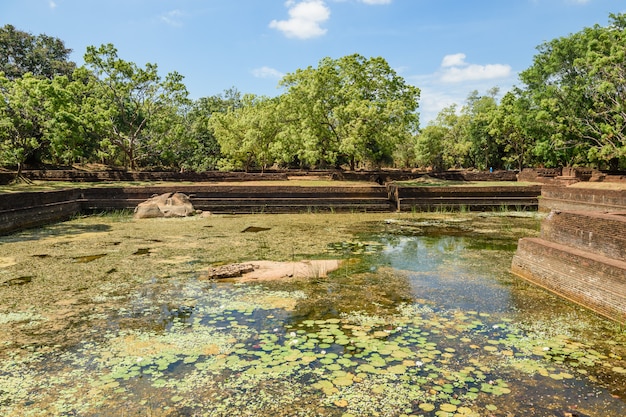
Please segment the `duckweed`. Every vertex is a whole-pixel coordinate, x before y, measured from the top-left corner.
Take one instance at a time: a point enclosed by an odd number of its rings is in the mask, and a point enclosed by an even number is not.
[[[94,328],[74,345],[6,346],[0,366],[0,413],[7,415],[95,415],[112,414],[154,415],[158,412],[215,416],[381,416],[480,416],[488,413],[516,414],[519,398],[550,396],[540,407],[563,407],[575,403],[582,412],[621,415],[626,407],[607,390],[610,384],[625,388],[626,366],[623,360],[623,334],[613,332],[610,345],[583,336],[598,326],[582,326],[595,319],[573,320],[574,309],[561,302],[550,301],[569,312],[534,319],[523,316],[523,302],[502,308],[471,297],[499,294],[513,281],[501,267],[501,277],[484,271],[485,254],[468,250],[460,237],[407,237],[379,222],[377,235],[327,245],[327,251],[358,259],[355,275],[342,269],[328,278],[313,282],[225,284],[197,280],[194,275],[146,279],[107,311],[93,312]],[[0,326],[46,321],[46,313],[28,308],[0,314]],[[378,291],[369,303],[352,303],[344,295]],[[594,394],[577,403],[581,385]],[[524,287],[525,301],[540,295]],[[488,258],[505,259],[507,254],[490,252]],[[540,416],[542,411],[525,410],[528,415]],[[98,297],[103,303],[118,295]],[[356,278],[363,285],[353,289]]]

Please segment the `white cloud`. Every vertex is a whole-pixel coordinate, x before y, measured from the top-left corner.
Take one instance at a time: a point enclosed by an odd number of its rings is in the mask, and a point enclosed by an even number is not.
[[[269,25],[270,28],[276,29],[282,32],[288,37],[292,38],[307,39],[322,36],[328,31],[320,26],[330,18],[330,10],[323,0],[305,0],[298,2],[292,0],[288,0],[285,4],[289,9],[289,20],[272,20]]]
[[[453,54],[444,56],[443,61],[442,59],[441,67],[445,68],[450,67],[463,66],[467,65],[465,61],[466,55],[462,53],[456,53],[458,54]]]
[[[444,108],[454,104],[460,109],[465,103],[468,95],[475,90],[484,95],[492,87],[500,87],[500,97],[512,88],[516,81],[517,75],[509,65],[499,64],[492,64],[482,65],[467,63],[465,54],[458,53],[444,56],[438,70],[429,74],[414,75],[405,77],[409,82],[421,89],[420,105],[419,109],[420,115],[420,125],[425,126],[436,118],[437,114]]]
[[[161,21],[171,26],[178,27],[182,26],[182,18],[184,17],[184,13],[177,9],[170,11],[161,15],[160,18]]]
[[[251,71],[253,76],[257,78],[266,78],[281,79],[284,75],[283,73],[273,68],[265,66],[262,67],[254,69]]]
[[[497,64],[480,65],[472,64],[462,68],[458,67],[451,67],[444,70],[441,76],[441,81],[448,83],[457,83],[466,81],[481,80],[489,80],[505,78],[511,75],[512,69],[509,65]]]
[[[389,4],[393,1],[391,0],[360,0],[361,2],[370,5],[374,5]]]
[[[55,9],[58,6],[56,2],[51,0],[49,2],[49,6],[51,9]]]
[[[462,94],[455,92],[442,91],[428,86],[422,86],[421,88],[419,112],[420,114],[420,125],[425,126],[430,122],[436,119],[439,112],[445,108],[455,104],[460,105],[465,98]]]
[[[458,53],[444,56],[441,64],[440,81],[447,83],[458,83],[466,81],[487,80],[506,78],[512,74],[512,70],[511,66],[503,64],[490,64],[484,65],[470,64],[465,61],[466,55],[462,53]]]

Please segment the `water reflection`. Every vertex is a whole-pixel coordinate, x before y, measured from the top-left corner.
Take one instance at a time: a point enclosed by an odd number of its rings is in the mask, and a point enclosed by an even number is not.
[[[417,298],[426,298],[434,302],[443,309],[474,310],[484,312],[502,312],[511,310],[510,289],[502,285],[500,277],[508,274],[505,267],[508,258],[501,253],[477,252],[470,247],[485,247],[478,239],[459,236],[433,236],[385,237],[381,239],[385,246],[380,261],[391,266],[397,270],[407,272],[413,296]]]

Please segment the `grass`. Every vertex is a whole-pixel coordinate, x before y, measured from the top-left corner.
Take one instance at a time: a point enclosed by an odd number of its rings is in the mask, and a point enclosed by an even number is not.
[[[451,181],[434,179],[433,181],[416,181],[412,180],[395,182],[398,185],[408,187],[517,187],[539,185],[539,183],[510,181]]]
[[[272,181],[219,182],[161,181],[114,181],[92,182],[48,181],[35,180],[30,183],[21,182],[12,184],[0,185],[0,194],[5,193],[42,191],[51,191],[72,188],[82,189],[87,188],[139,187],[158,186],[166,186],[172,188],[179,186],[213,186],[217,185],[238,186],[272,186],[327,187],[366,187],[377,186],[373,183],[362,181],[341,181],[331,180],[323,177],[302,179],[297,176],[288,180]],[[504,187],[537,185],[537,183],[505,181],[450,181],[433,179],[424,181],[402,181],[396,182],[399,186],[416,187],[433,187],[437,186],[446,187]],[[618,187],[615,189],[624,189],[625,185],[611,185],[607,183],[601,187]]]
[[[5,193],[44,191],[52,191],[65,189],[69,189],[129,187],[150,187],[165,186],[171,188],[175,188],[178,186],[214,186],[218,185],[237,186],[258,186],[325,187],[368,187],[377,185],[373,183],[360,181],[338,181],[323,179],[289,179],[291,180],[273,181],[256,181],[234,182],[197,182],[181,181],[177,182],[169,181],[114,181],[92,182],[47,181],[36,180],[31,183],[20,183],[0,185],[0,194]]]

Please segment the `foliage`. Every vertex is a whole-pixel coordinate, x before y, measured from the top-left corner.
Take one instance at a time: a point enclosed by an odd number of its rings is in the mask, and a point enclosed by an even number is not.
[[[187,91],[182,81],[183,77],[175,72],[168,74],[164,80],[159,76],[156,65],[148,63],[145,68],[140,68],[136,64],[120,59],[115,48],[111,43],[97,48],[89,46],[84,58],[86,63],[93,72],[103,88],[103,97],[109,109],[110,129],[108,137],[112,144],[123,154],[125,164],[135,170],[138,160],[144,156],[149,156],[154,145],[168,133],[164,126],[173,127],[169,124],[161,124],[150,132],[152,137],[147,138],[144,134],[151,122],[156,125],[160,118],[170,121],[177,108],[187,103]]]
[[[490,130],[489,126],[497,108],[496,96],[499,92],[498,88],[492,88],[486,95],[480,96],[477,91],[474,91],[468,96],[466,105],[462,111],[469,119],[467,133],[468,138],[471,143],[470,154],[470,158],[472,166],[480,169],[501,168],[500,150],[496,141]]]
[[[457,109],[456,105],[451,105],[440,112],[435,121],[431,122],[427,127],[423,129],[417,137],[416,148],[417,162],[422,166],[430,166],[436,170],[447,169],[453,167],[461,167],[469,165],[468,161],[471,147],[471,143],[466,134],[469,119],[466,114],[457,115]]]
[[[44,146],[44,132],[49,119],[47,115],[48,97],[51,84],[50,80],[37,78],[28,73],[24,77],[11,81],[0,72],[0,160],[2,164],[16,166],[19,178],[24,163]]]
[[[558,38],[541,45],[532,66],[520,75],[539,111],[537,118],[547,125],[552,152],[557,154],[560,163],[568,164],[593,162],[612,164],[614,168],[620,162],[624,163],[626,139],[624,119],[626,121],[624,86],[626,82],[625,46],[626,42],[626,15],[616,15],[610,14],[610,26],[603,27],[596,25],[566,37]]]
[[[28,72],[39,78],[46,78],[51,79],[58,75],[71,76],[76,64],[68,60],[71,49],[66,48],[62,40],[42,34],[37,36],[18,30],[13,26],[8,24],[0,28],[0,69],[10,81],[21,77]]]
[[[244,95],[241,108],[229,108],[226,112],[214,114],[209,121],[209,125],[215,134],[225,159],[221,160],[221,167],[225,169],[243,169],[247,171],[255,166],[265,169],[277,160],[276,148],[278,143],[276,138],[280,128],[277,111],[278,99],[274,99],[249,95]]]
[[[183,168],[200,171],[205,170],[212,170],[218,168],[218,163],[222,156],[220,146],[209,124],[212,115],[225,112],[230,108],[240,108],[242,105],[242,99],[241,94],[236,88],[232,88],[225,91],[224,94],[200,98],[192,103],[185,115],[186,137],[192,141],[191,153],[185,159],[183,163]]]
[[[104,156],[110,152],[102,145],[106,143],[106,133],[109,121],[106,117],[106,104],[99,96],[99,87],[93,75],[83,68],[79,68],[74,73],[71,80],[64,76],[53,78],[50,98],[50,109],[53,122],[49,124],[48,136],[50,149],[49,150],[50,157],[54,163],[70,164],[85,161]]]
[[[122,165],[131,169],[161,168],[178,170],[237,169],[249,170],[276,167],[321,167],[378,168],[384,166],[434,168],[522,169],[527,166],[593,165],[602,168],[626,168],[626,14],[611,14],[608,27],[599,25],[541,44],[531,66],[519,75],[523,85],[513,89],[500,99],[497,87],[482,94],[472,91],[463,106],[453,105],[442,110],[434,121],[419,132],[418,103],[421,90],[406,83],[382,57],[367,58],[357,54],[320,60],[318,66],[305,68],[286,75],[279,83],[284,92],[274,98],[242,94],[234,88],[217,95],[190,101],[181,75],[174,71],[162,78],[155,63],[142,67],[120,58],[112,44],[86,48],[85,65],[79,68],[67,59],[71,51],[57,38],[26,33],[8,25],[0,28],[0,164],[23,169],[24,165],[91,163]]]
[[[527,164],[529,160],[534,138],[530,129],[532,125],[527,119],[532,113],[529,100],[519,89],[506,94],[494,113],[490,124],[489,134],[496,138],[496,143],[504,147],[505,156],[502,158],[506,165],[510,165],[514,164],[517,169],[521,171]]]
[[[337,59],[323,58],[317,68],[310,67],[285,76],[280,84],[287,89],[284,97],[285,107],[290,110],[286,116],[288,136],[301,144],[301,151],[296,155],[298,159],[312,165],[318,164],[336,166],[346,163],[353,169],[359,164],[369,163],[375,166],[390,162],[394,149],[398,143],[410,141],[418,126],[418,117],[416,113],[420,91],[415,87],[409,85],[380,57],[367,59],[361,55],[355,54]]]

